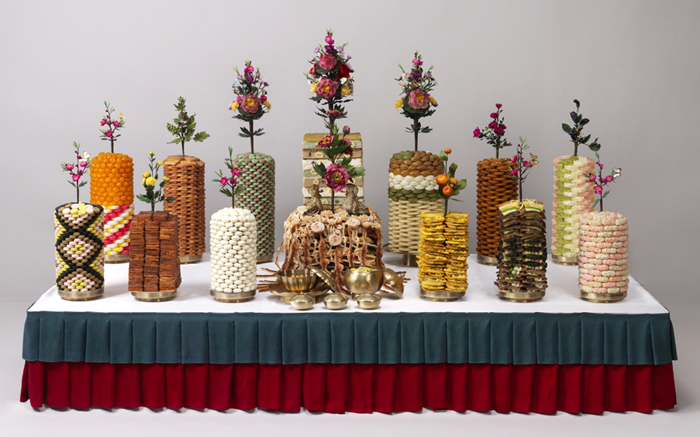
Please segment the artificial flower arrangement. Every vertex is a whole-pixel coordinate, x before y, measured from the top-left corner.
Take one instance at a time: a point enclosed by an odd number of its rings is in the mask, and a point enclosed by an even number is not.
[[[421,125],[420,119],[432,115],[438,105],[434,97],[430,94],[437,83],[432,74],[433,65],[424,73],[422,57],[416,50],[412,64],[412,68],[407,73],[399,63],[399,67],[403,74],[397,80],[402,89],[402,96],[395,102],[395,108],[401,112],[405,117],[412,119],[412,124],[406,128],[406,131],[414,134],[414,145],[415,151],[418,151],[418,133],[428,133],[432,131],[431,127]]]
[[[241,177],[241,173],[240,169],[236,168],[233,163],[232,154],[233,149],[230,147],[228,148],[229,154],[229,158],[225,159],[225,163],[230,173],[228,177],[223,174],[222,170],[218,170],[216,173],[218,179],[213,179],[213,182],[217,182],[220,184],[219,191],[223,194],[231,198],[232,204],[232,208],[236,208],[235,201],[236,196],[243,193],[243,188],[237,178]]]
[[[151,208],[151,214],[155,213],[155,204],[162,202],[171,202],[176,199],[173,197],[166,197],[163,189],[170,180],[167,176],[163,176],[162,182],[158,183],[159,173],[160,167],[163,166],[163,162],[155,159],[154,152],[150,151],[149,154],[149,171],[142,173],[142,186],[146,189],[146,194],[139,194],[135,197],[142,201],[150,204]]]
[[[596,167],[598,170],[598,174],[590,173],[585,174],[585,176],[594,186],[594,194],[600,196],[593,201],[593,208],[595,208],[599,203],[600,207],[599,211],[603,212],[603,199],[607,197],[611,190],[604,191],[608,184],[615,182],[621,175],[621,168],[614,168],[609,175],[603,177],[603,169],[604,165],[600,160],[600,156],[598,151],[595,151],[596,157]]]
[[[578,148],[580,144],[587,145],[592,151],[596,152],[601,148],[597,138],[589,144],[588,143],[591,137],[590,134],[584,137],[582,133],[583,126],[584,127],[591,121],[587,118],[583,118],[583,115],[579,112],[580,108],[580,102],[576,99],[573,100],[576,106],[576,111],[571,111],[570,116],[574,124],[573,126],[566,123],[562,123],[562,130],[570,136],[571,140],[574,144],[574,156],[578,156]]]
[[[502,113],[502,104],[498,103],[496,105],[497,111],[490,114],[491,122],[485,127],[481,129],[477,127],[473,133],[474,138],[478,138],[481,140],[486,139],[487,143],[493,146],[496,151],[496,159],[498,159],[500,149],[513,145],[505,138],[505,132],[507,128],[504,122],[505,119]]]
[[[330,162],[327,168],[323,163],[313,163],[313,170],[325,180],[326,184],[331,190],[331,211],[334,213],[335,193],[344,190],[348,182],[352,182],[354,178],[364,175],[364,169],[358,169],[351,165],[352,157],[352,151],[351,142],[343,136],[350,134],[350,128],[345,125],[341,135],[335,121],[347,117],[347,113],[342,104],[352,100],[347,98],[353,92],[353,80],[350,75],[354,70],[346,63],[352,58],[344,53],[345,43],[341,46],[335,44],[332,31],[327,29],[327,35],[325,39],[326,46],[321,45],[315,49],[316,56],[309,61],[314,65],[306,75],[311,83],[311,91],[316,94],[310,99],[327,106],[317,108],[316,114],[324,119],[325,125],[329,132],[318,144]]]
[[[185,144],[189,141],[202,142],[210,136],[209,134],[203,131],[201,132],[195,133],[196,126],[195,115],[197,114],[188,115],[186,108],[186,100],[182,97],[178,97],[178,101],[174,106],[178,112],[178,116],[173,121],[174,124],[168,123],[166,125],[167,130],[176,137],[176,138],[167,144],[181,144],[183,157],[185,154]]]
[[[128,155],[114,152],[117,139],[121,136],[120,132],[126,125],[123,113],[116,116],[115,111],[111,104],[105,101],[105,112],[100,121],[100,140],[110,142],[110,153],[100,153],[93,159],[90,186],[91,203],[102,205],[105,209],[104,219],[106,223],[104,227],[105,263],[120,263],[129,261],[130,245],[130,227],[134,212],[134,180],[133,159]]]
[[[124,116],[120,113],[118,118],[112,117],[112,113],[115,111],[107,101],[104,102],[106,108],[105,112],[108,114],[101,119],[101,124],[104,128],[101,132],[101,140],[110,141],[111,153],[114,153],[114,142],[122,135],[118,131],[125,126]]]
[[[73,141],[73,145],[75,149],[76,159],[76,164],[66,163],[62,163],[61,168],[70,174],[71,178],[68,182],[74,187],[76,188],[76,202],[80,204],[80,188],[87,184],[87,181],[81,179],[82,177],[87,175],[91,166],[91,159],[89,154],[85,151],[81,156],[80,151],[80,145]]]
[[[444,200],[444,215],[447,215],[448,207],[448,202],[453,196],[457,196],[461,190],[465,188],[467,184],[466,179],[456,180],[455,175],[458,166],[455,162],[448,166],[449,154],[453,153],[450,148],[446,148],[439,153],[440,158],[444,163],[444,168],[447,169],[447,174],[441,174],[436,177],[436,181],[439,186],[439,191],[441,196]]]
[[[521,203],[523,200],[523,184],[527,177],[527,175],[530,169],[539,163],[538,156],[531,153],[529,153],[530,157],[529,161],[525,159],[524,154],[525,150],[529,149],[529,146],[525,144],[526,140],[520,136],[520,142],[517,146],[517,152],[513,157],[510,164],[511,170],[511,174],[517,179],[519,188],[519,199]]]
[[[267,98],[267,87],[270,85],[261,78],[260,68],[254,68],[251,61],[246,61],[242,75],[236,66],[234,69],[237,75],[236,82],[232,85],[233,91],[237,99],[230,104],[229,109],[237,113],[232,117],[249,123],[247,128],[242,126],[239,135],[244,138],[250,138],[251,153],[254,153],[254,137],[264,135],[263,129],[254,129],[254,121],[259,119],[266,113],[270,111],[271,105]]]
[[[80,145],[74,142],[75,154],[75,163],[61,163],[62,170],[70,174],[69,184],[76,189],[76,202],[71,202],[57,207],[54,212],[55,238],[56,287],[61,298],[71,301],[96,299],[104,293],[104,213],[103,206],[80,202],[80,188],[87,184],[85,180],[91,167],[91,159],[88,153],[80,151]]]

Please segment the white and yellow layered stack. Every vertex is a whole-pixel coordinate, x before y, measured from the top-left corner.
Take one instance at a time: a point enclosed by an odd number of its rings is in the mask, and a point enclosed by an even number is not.
[[[591,211],[593,203],[593,186],[585,176],[595,171],[595,161],[589,158],[578,156],[563,156],[554,159],[554,197],[552,215],[552,256],[570,258],[573,263],[578,255],[579,222],[583,214]]]

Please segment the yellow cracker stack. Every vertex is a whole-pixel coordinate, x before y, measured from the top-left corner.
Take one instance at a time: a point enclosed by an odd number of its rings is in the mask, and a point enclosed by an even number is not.
[[[468,213],[449,212],[446,217],[442,213],[424,211],[421,215],[420,240],[418,248],[419,256],[418,265],[419,269],[418,278],[423,290],[429,292],[450,292],[461,293],[465,292],[468,286],[467,278],[468,238]]]

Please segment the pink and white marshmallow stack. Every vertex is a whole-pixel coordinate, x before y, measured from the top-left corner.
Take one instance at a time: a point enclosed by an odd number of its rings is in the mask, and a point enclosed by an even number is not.
[[[619,213],[611,212],[590,212],[583,215],[580,221],[578,262],[579,268],[579,287],[583,298],[587,300],[606,302],[618,301],[624,298],[628,289],[629,280],[628,265],[628,223],[626,218]]]

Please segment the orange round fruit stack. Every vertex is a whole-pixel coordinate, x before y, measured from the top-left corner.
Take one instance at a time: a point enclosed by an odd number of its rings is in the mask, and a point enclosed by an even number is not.
[[[93,158],[90,173],[90,187],[91,203],[106,206],[116,206],[131,205],[134,199],[133,180],[133,159],[127,155],[118,153],[100,153]]]

